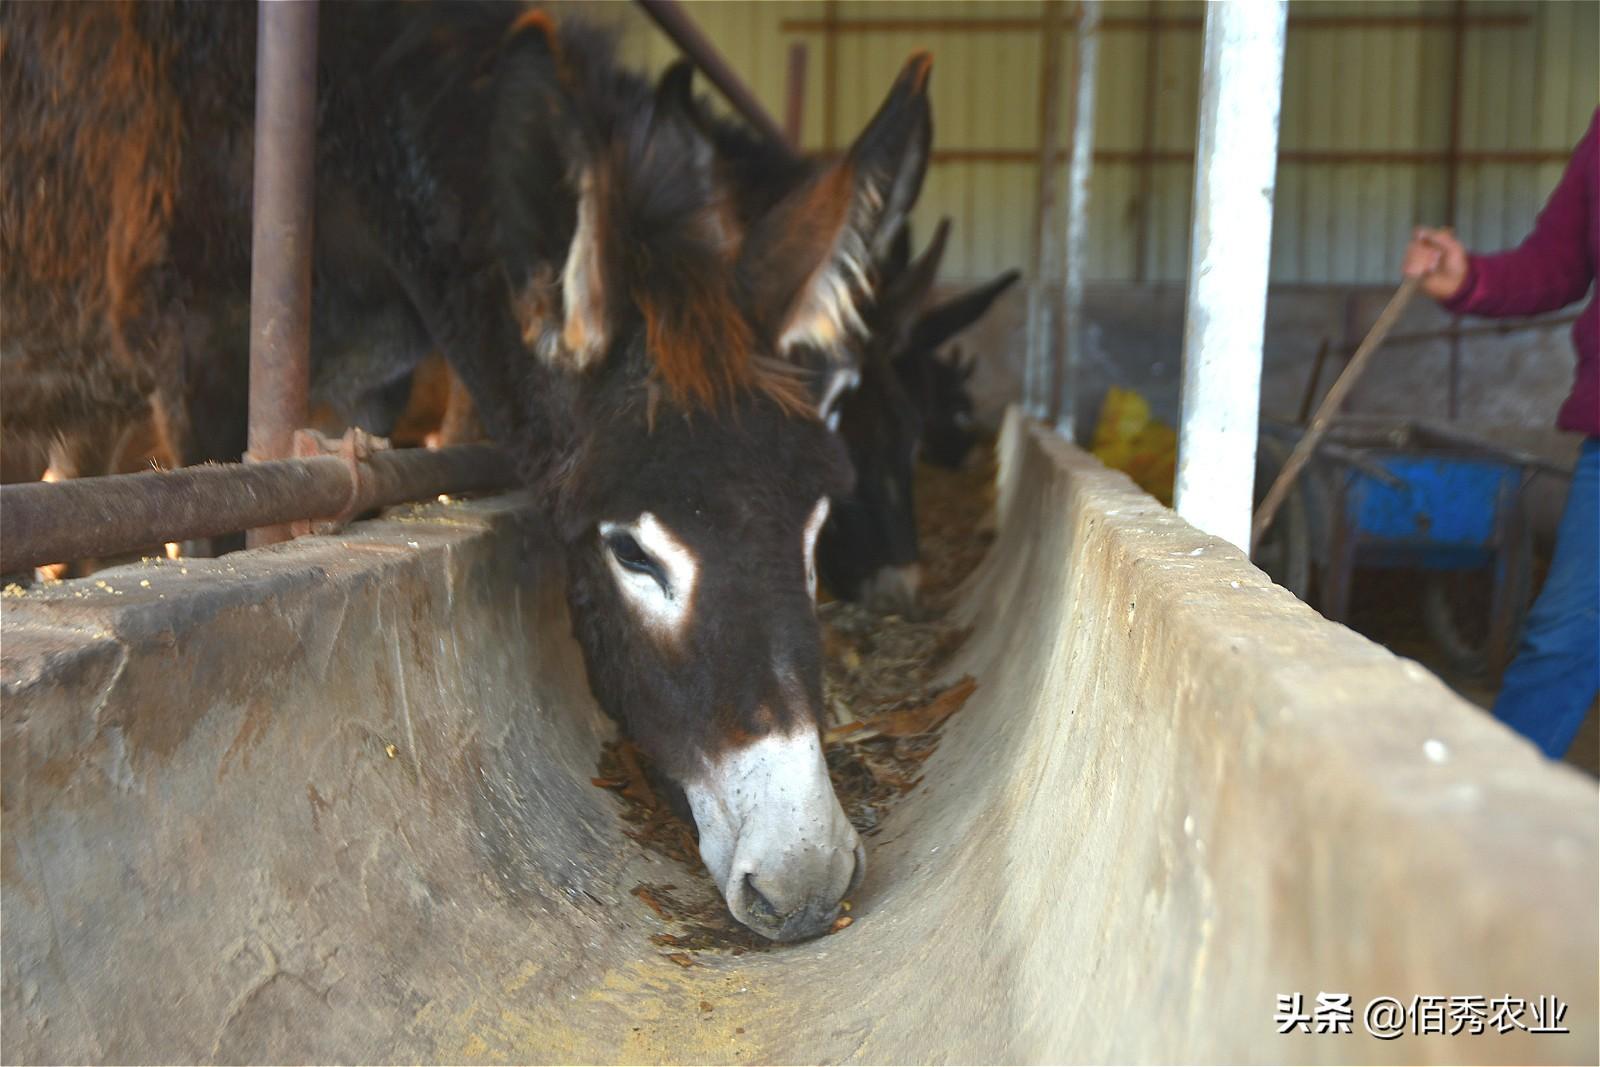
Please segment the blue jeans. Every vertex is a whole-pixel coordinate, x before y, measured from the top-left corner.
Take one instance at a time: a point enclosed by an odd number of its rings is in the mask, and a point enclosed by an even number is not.
[[[1516,657],[1506,671],[1494,711],[1495,716],[1532,741],[1550,758],[1559,759],[1567,752],[1600,687],[1600,438],[1590,437],[1582,445],[1558,532],[1552,565],[1542,589],[1529,614]]]

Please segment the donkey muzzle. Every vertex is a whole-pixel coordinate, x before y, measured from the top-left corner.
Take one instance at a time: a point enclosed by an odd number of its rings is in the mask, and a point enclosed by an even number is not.
[[[865,853],[832,788],[817,732],[813,728],[792,736],[769,736],[725,754],[697,781],[684,788],[700,832],[700,852],[735,919],[776,942],[799,940],[826,932],[840,912],[840,900],[860,882],[865,870]]]
[[[922,567],[918,561],[908,564],[883,566],[862,583],[861,600],[872,611],[888,614],[898,614],[913,621],[921,617],[919,596],[922,580]]]

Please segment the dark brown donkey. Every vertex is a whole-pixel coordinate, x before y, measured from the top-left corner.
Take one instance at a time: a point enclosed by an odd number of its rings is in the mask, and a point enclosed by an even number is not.
[[[720,194],[713,147],[673,96],[619,70],[600,36],[499,5],[321,5],[314,339],[319,367],[390,358],[406,374],[427,351],[441,350],[465,383],[487,431],[513,451],[565,551],[573,624],[598,701],[688,796],[704,858],[735,917],[767,937],[788,941],[825,931],[863,870],[863,851],[832,790],[820,746],[821,664],[813,552],[831,497],[850,488],[850,463],[817,408],[872,299],[870,272],[916,194],[928,146],[927,57],[913,59],[858,142],[834,164],[809,170],[761,213],[742,220]],[[254,10],[244,5],[5,5],[0,10],[6,120],[2,196],[7,424],[14,418],[13,385],[47,384],[82,422],[98,401],[88,382],[125,410],[150,399],[188,415],[242,397],[240,303],[246,291]]]

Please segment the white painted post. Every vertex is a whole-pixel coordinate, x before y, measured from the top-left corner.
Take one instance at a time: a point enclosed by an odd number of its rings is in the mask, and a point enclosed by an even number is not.
[[[1056,378],[1055,412],[1057,433],[1069,440],[1073,439],[1077,377],[1087,332],[1083,311],[1083,281],[1086,261],[1090,180],[1093,165],[1097,67],[1101,6],[1100,0],[1080,0],[1077,28],[1077,56],[1074,95],[1075,102],[1069,160],[1066,222],[1064,240],[1062,320],[1057,326],[1064,342],[1057,348],[1062,354],[1062,367]]]
[[[1287,7],[1285,0],[1231,0],[1206,6],[1190,264],[1184,342],[1181,419],[1175,494],[1176,511],[1197,527],[1248,550],[1259,415],[1259,400]]]

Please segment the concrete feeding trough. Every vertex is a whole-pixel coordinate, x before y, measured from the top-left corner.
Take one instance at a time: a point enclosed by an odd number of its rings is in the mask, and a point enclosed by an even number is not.
[[[592,703],[553,573],[529,565],[519,496],[402,509],[344,532],[213,560],[153,561],[3,600],[3,1058],[7,1062],[124,1061],[1374,1061],[1596,1062],[1597,805],[1594,783],[1545,761],[1426,672],[1306,609],[1223,542],[1201,534],[1089,458],[1012,412],[1002,440],[997,541],[959,608],[975,634],[947,669],[981,682],[910,794],[876,836],[850,928],[817,941],[738,956],[702,952],[682,967],[649,940],[666,927],[630,890],[677,875],[624,837],[611,796],[590,783],[608,726]],[[1362,1010],[1376,998],[1510,996],[1529,1005],[1512,1031],[1374,1039]],[[1300,1033],[1287,996],[1314,1008],[1321,993],[1351,996],[1352,1033]],[[1529,1033],[1537,997],[1559,997],[1565,1034]]]

